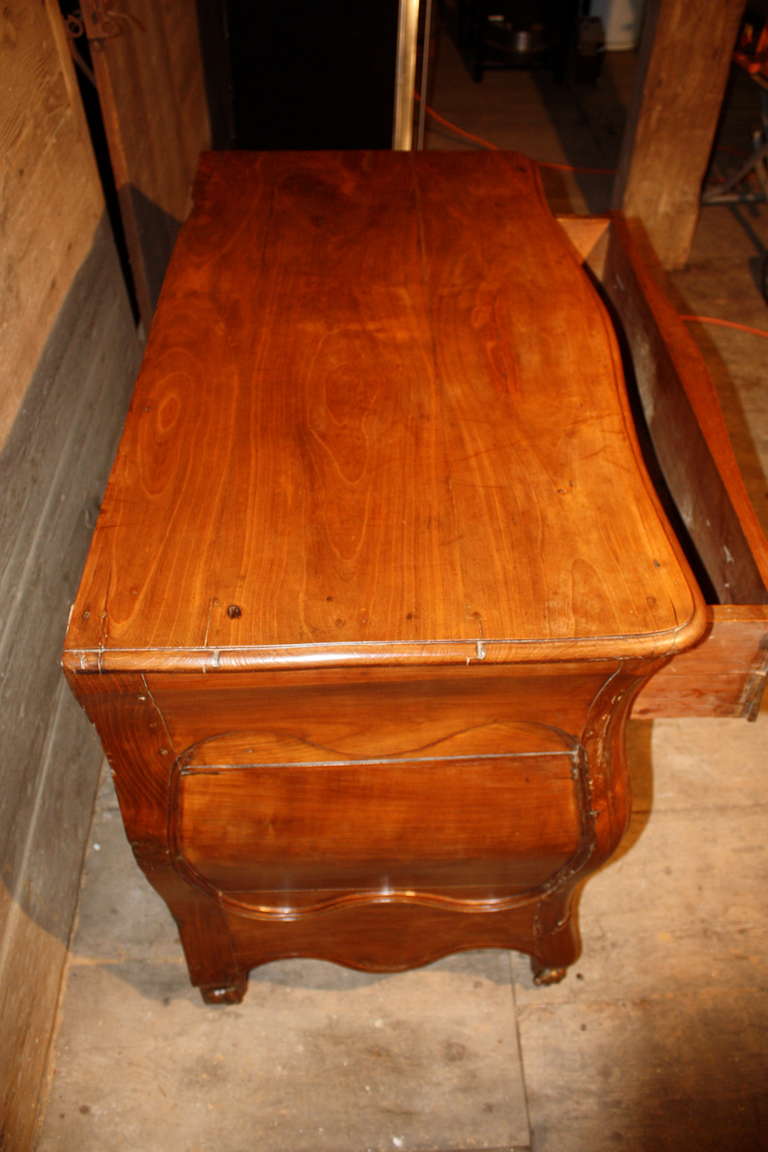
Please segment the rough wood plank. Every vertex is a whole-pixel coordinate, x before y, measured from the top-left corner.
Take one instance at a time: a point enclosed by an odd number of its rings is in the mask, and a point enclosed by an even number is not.
[[[744,0],[707,0],[703,3],[692,3],[688,0],[650,0],[646,16],[634,98],[624,138],[613,194],[614,207],[643,223],[657,256],[666,268],[681,268],[687,261],[698,216],[700,192],[721,105]]]
[[[25,405],[0,456],[0,535],[4,550],[4,564],[0,574],[0,599],[4,607],[0,629],[0,645],[14,624],[15,615],[21,608],[35,553],[56,518],[62,492],[75,490],[72,502],[91,523],[82,527],[92,529],[98,509],[100,476],[115,447],[109,437],[89,443],[90,425],[94,418],[112,435],[119,428],[125,408],[128,381],[139,357],[139,343],[131,328],[125,326],[124,297],[112,251],[111,233],[105,221],[96,235],[92,252],[73,284],[25,396]],[[75,476],[68,475],[72,460],[97,447],[99,463]],[[82,556],[59,559],[72,573],[82,562]],[[116,376],[121,380],[118,396],[102,383]]]
[[[10,830],[25,826],[39,784],[35,767],[46,738],[49,703],[58,687],[58,655],[71,603],[128,398],[139,346],[128,314],[108,227],[99,231],[97,247],[74,284],[35,377],[27,391],[23,416],[18,419],[0,459],[0,536],[9,559],[0,579],[0,595],[4,608],[0,647],[0,747],[3,751],[3,787],[0,791],[0,860],[5,877],[14,877],[24,842]]]
[[[642,717],[755,716],[764,684],[764,647],[768,624],[768,543],[746,492],[714,388],[701,354],[673,307],[664,289],[664,276],[639,225],[616,217],[612,222],[601,279],[632,358],[635,380],[653,452],[689,539],[721,604],[709,607],[710,625],[705,639],[686,653],[680,653],[646,685],[636,702],[633,714]]]
[[[101,755],[87,724],[62,691],[57,652],[129,394],[139,349],[109,228],[105,222],[96,232],[94,246],[70,288],[0,457],[0,546],[7,561],[0,574],[0,600],[4,607],[0,637],[0,828],[0,987],[6,991],[0,1004],[0,1113],[4,1118],[2,1148],[28,1149],[56,1006],[61,968],[78,889],[81,857]]]
[[[2,258],[0,288],[0,448],[10,431],[28,382],[75,273],[89,251],[104,206],[69,57],[62,58],[56,33],[61,27],[56,0],[44,4],[18,0],[8,0],[0,15],[0,67],[2,98],[0,102],[0,198],[4,206],[0,218],[0,251]]]
[[[659,283],[660,270],[653,271],[653,258],[639,226],[617,219],[613,223],[603,284],[631,353],[636,384],[658,464],[692,542],[721,603],[758,604],[768,601],[768,543],[750,502],[729,439],[719,403],[704,360]]]
[[[93,60],[142,319],[148,331],[178,227],[189,211],[192,180],[199,152],[209,144],[208,114],[195,6],[188,0],[167,0],[161,5],[152,0],[132,0],[130,7],[114,12],[98,0],[84,0],[82,10],[93,53]]]
[[[89,827],[101,753],[83,713],[75,704],[60,677],[46,709],[49,726],[45,746],[40,755],[34,811],[26,830],[26,849],[19,872],[4,882],[14,889],[2,888],[2,934],[0,946],[0,1147],[9,1152],[21,1152],[32,1147],[35,1125],[44,1088],[47,1061],[73,913],[79,887],[84,843]]]
[[[0,14],[2,201],[0,248],[4,258],[2,308],[3,373],[0,406],[0,601],[0,866],[0,1146],[18,1152],[29,1150],[54,1018],[66,940],[77,894],[82,847],[100,755],[83,719],[61,691],[57,666],[58,643],[126,399],[137,343],[108,226],[99,227],[103,202],[56,1],[34,4],[11,1]]]

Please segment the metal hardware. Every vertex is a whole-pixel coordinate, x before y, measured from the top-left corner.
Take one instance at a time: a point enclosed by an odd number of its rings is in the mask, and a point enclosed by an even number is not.
[[[753,152],[736,172],[719,184],[710,184],[704,188],[701,199],[702,205],[732,205],[746,203],[762,203],[768,201],[768,83],[759,76],[753,74],[752,79],[760,86],[761,126],[753,132],[752,140]],[[757,178],[761,190],[758,192],[739,187],[751,174]]]
[[[69,51],[76,66],[95,88],[97,83],[93,70],[77,48],[76,40],[86,36],[84,20],[81,10],[77,9],[65,17],[65,21],[68,38]]]
[[[749,721],[753,722],[757,720],[763,695],[768,679],[768,635],[762,638],[758,651],[758,660],[746,679],[740,702],[740,714]]]
[[[141,21],[133,14],[121,11],[115,6],[121,0],[108,0],[109,6],[102,0],[86,0],[85,8],[88,15],[86,21],[86,26],[95,29],[95,34],[87,36],[93,50],[102,51],[106,40],[113,39],[124,33],[126,24],[133,23],[143,32],[145,28]]]
[[[69,37],[73,40],[80,38],[85,33],[83,17],[81,10],[77,9],[65,17],[65,21]]]

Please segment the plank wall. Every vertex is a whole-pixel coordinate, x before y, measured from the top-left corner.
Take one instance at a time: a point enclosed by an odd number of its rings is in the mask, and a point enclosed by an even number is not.
[[[67,617],[136,368],[138,344],[108,225],[65,37],[54,0],[7,0],[0,11],[0,244],[3,272],[0,278],[0,536],[0,1122],[0,1149],[7,1152],[31,1149],[101,756],[99,747],[60,675],[59,654]]]

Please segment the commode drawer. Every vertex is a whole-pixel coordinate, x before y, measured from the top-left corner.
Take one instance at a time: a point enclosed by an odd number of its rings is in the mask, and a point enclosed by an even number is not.
[[[532,753],[516,756],[457,757],[437,760],[382,760],[353,763],[317,763],[186,768],[181,774],[174,828],[177,853],[196,875],[222,891],[270,890],[277,893],[306,889],[388,889],[480,885],[508,894],[530,890],[546,882],[578,852],[585,834],[584,814],[575,754],[565,751],[556,754]]]

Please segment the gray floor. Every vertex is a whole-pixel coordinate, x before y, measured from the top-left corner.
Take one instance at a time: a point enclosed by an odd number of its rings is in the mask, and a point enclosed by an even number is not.
[[[588,884],[582,903],[583,956],[562,986],[534,990],[524,958],[500,952],[466,954],[413,973],[373,977],[310,961],[275,962],[253,973],[243,1005],[206,1008],[189,986],[170,918],[132,863],[109,784],[101,789],[55,1052],[51,1097],[37,1152],[137,1150],[152,1152],[315,1152],[518,1150],[557,1152],[768,1149],[768,824],[764,782],[768,711],[754,724],[731,720],[634,722],[630,733],[636,814],[621,856]],[[433,101],[443,114],[505,146],[518,147],[541,159],[609,167],[615,160],[632,66],[631,57],[613,59],[598,88],[565,93],[530,73],[489,73],[481,86],[472,86],[449,49],[443,48]],[[768,209],[740,220],[726,208],[703,213],[691,264],[673,280],[684,308],[768,328],[768,312],[752,278],[761,238],[768,238]],[[696,332],[722,391],[738,451],[756,503],[765,516],[768,450],[767,341],[741,333],[704,328]],[[607,205],[609,178],[549,172],[544,179],[555,208],[598,211]],[[733,132],[750,126],[749,94],[733,112]],[[442,130],[429,133],[431,147],[457,146]]]

